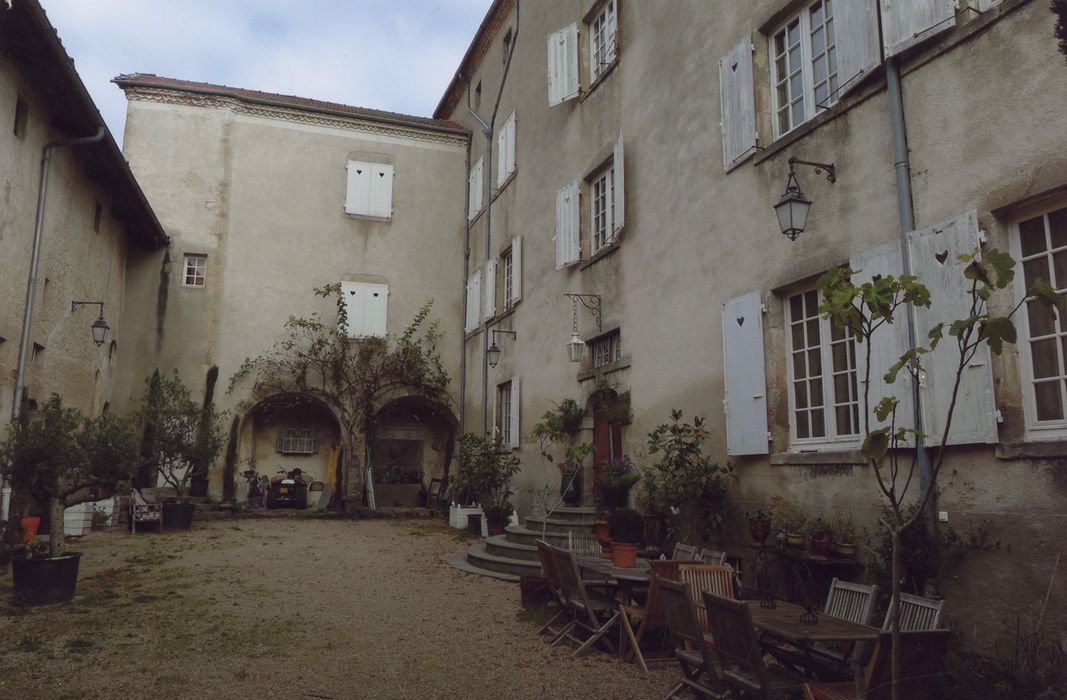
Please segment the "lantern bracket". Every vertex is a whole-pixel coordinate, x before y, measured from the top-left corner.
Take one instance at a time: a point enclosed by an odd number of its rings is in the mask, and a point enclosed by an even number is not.
[[[831,183],[836,183],[836,168],[834,163],[824,163],[800,159],[794,156],[789,158],[788,163],[790,167],[790,177],[795,179],[795,165],[806,165],[815,168],[816,175],[826,173],[827,180]]]

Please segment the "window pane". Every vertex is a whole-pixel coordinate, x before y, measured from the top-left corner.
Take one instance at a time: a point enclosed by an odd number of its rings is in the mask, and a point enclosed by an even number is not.
[[[1022,255],[1025,257],[1033,255],[1046,249],[1045,230],[1043,217],[1037,217],[1021,222],[1019,226],[1020,238]]]
[[[811,7],[811,26],[818,26],[822,24],[823,20],[823,10],[822,3],[817,3]]]
[[[795,383],[795,404],[798,409],[809,407],[808,401],[807,382],[802,382]]]
[[[801,323],[796,323],[792,325],[792,348],[799,350],[805,348],[806,344],[804,341],[804,331],[803,333],[804,325]]]
[[[1067,207],[1053,212],[1048,215],[1049,226],[1051,235],[1052,247],[1058,247],[1067,246]]]
[[[1054,337],[1043,340],[1031,342],[1031,353],[1034,377],[1038,379],[1052,377],[1058,374],[1060,364],[1057,351],[1057,342]]]
[[[824,406],[822,384],[821,380],[816,379],[809,381],[809,389],[811,404],[812,407]]]
[[[829,96],[829,91],[826,82],[816,86],[814,93],[814,97],[816,105],[824,105]]]
[[[1053,254],[1053,264],[1055,281],[1054,285],[1057,289],[1061,289],[1067,287],[1067,249]]]
[[[821,356],[820,350],[816,346],[816,348],[808,351],[808,366],[812,377],[817,377],[822,375]]]
[[[790,77],[790,92],[793,97],[799,97],[802,93],[802,77],[801,73],[797,72]]]
[[[851,418],[852,412],[849,405],[837,406],[835,410],[836,426],[838,434],[852,434],[856,432],[851,422]]]
[[[809,345],[812,346],[819,344],[820,340],[819,323],[818,317],[807,320],[807,337]]]
[[[818,312],[818,294],[815,290],[804,293],[804,297],[806,312],[806,314],[810,316],[815,316]]]
[[[1054,381],[1035,384],[1035,392],[1037,408],[1037,418],[1042,421],[1053,420],[1061,420],[1063,416],[1063,411],[1060,386],[1061,382]]]
[[[1061,336],[1062,346],[1061,348],[1062,352],[1061,358],[1063,363],[1063,374],[1067,377],[1067,336]]]
[[[803,379],[807,377],[806,366],[804,359],[804,354],[802,352],[793,354],[793,372],[794,379]]]
[[[822,54],[825,48],[825,34],[821,26],[812,33],[812,55],[815,56]]]
[[[825,437],[826,433],[824,416],[822,411],[813,411],[811,415],[811,431],[812,437]]]
[[[1030,337],[1039,337],[1049,335],[1055,331],[1054,318],[1051,312],[1047,309],[1038,301],[1031,301],[1027,303],[1027,309],[1029,325]]]
[[[1024,278],[1027,288],[1031,288],[1037,278],[1041,278],[1047,282],[1051,282],[1047,261],[1047,255],[1027,261],[1023,263],[1024,272]]]
[[[795,414],[796,418],[796,429],[798,438],[809,438],[808,419],[807,411],[800,411]]]
[[[839,342],[832,345],[832,352],[833,370],[837,373],[848,368],[847,359],[848,361],[848,343],[844,342]]]
[[[805,121],[805,115],[803,101],[799,101],[793,105],[792,115],[793,117],[794,123],[799,123]]]
[[[817,85],[825,81],[827,74],[825,57],[814,60],[813,63],[813,71],[814,81]]]
[[[789,113],[788,109],[779,111],[779,121],[778,128],[780,133],[788,132],[791,127],[789,117]]]
[[[849,375],[845,373],[835,375],[833,380],[834,386],[834,399],[835,403],[844,403],[850,399]]]
[[[787,27],[788,37],[788,42],[790,46],[794,46],[798,44],[800,39],[800,28],[799,21],[795,21]]]

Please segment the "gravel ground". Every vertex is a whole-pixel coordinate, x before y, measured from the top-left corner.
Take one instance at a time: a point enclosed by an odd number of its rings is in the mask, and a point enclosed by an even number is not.
[[[10,568],[0,578],[0,698],[84,698],[88,697],[219,698],[662,698],[681,675],[676,664],[653,664],[648,675],[599,651],[573,660],[565,647],[547,648],[536,634],[538,613],[520,610],[518,585],[458,572],[443,561],[470,542],[437,520],[338,520],[285,518],[220,520],[195,524],[193,531],[130,535],[118,530],[96,531],[70,548],[84,553],[75,601],[69,604],[25,609],[12,607]]]

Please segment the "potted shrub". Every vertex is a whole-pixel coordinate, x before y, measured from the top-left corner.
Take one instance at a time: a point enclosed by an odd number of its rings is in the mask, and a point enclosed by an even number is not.
[[[771,513],[771,519],[775,526],[783,536],[784,543],[790,547],[803,549],[805,543],[804,536],[807,521],[807,517],[801,508],[795,503],[780,496],[776,496],[772,498]]]
[[[828,522],[820,516],[818,516],[809,521],[807,529],[808,533],[808,543],[809,549],[814,556],[821,558],[827,558],[830,551],[832,539],[832,534]]]
[[[565,503],[572,506],[580,506],[582,493],[584,460],[590,456],[594,450],[593,446],[587,442],[566,447],[566,459],[557,465],[561,475],[560,495]]]
[[[762,508],[756,508],[745,511],[744,516],[748,522],[750,533],[754,546],[763,547],[767,538],[770,534],[772,522],[770,512]]]
[[[139,417],[144,427],[141,454],[155,469],[159,480],[174,489],[176,502],[163,503],[163,529],[187,529],[191,527],[195,504],[188,502],[188,487],[191,480],[197,473],[204,472],[220,453],[223,443],[222,417],[217,414],[212,403],[206,400],[202,406],[191,399],[190,393],[176,372],[169,378],[162,378],[157,370],[149,380]]]
[[[628,508],[620,508],[611,513],[608,518],[608,525],[611,533],[612,543],[612,560],[614,565],[621,568],[634,568],[636,561],[636,552],[643,538],[644,524],[644,518],[638,511]]]
[[[509,448],[489,436],[467,433],[459,438],[460,446],[455,473],[450,480],[449,493],[452,500],[460,504],[477,503],[487,520],[487,529],[495,530],[494,534],[501,534],[512,511],[510,482],[519,469],[519,459],[512,454]],[[475,515],[469,514],[468,519]]]
[[[506,526],[511,516],[514,512],[514,506],[509,502],[505,502],[488,506],[483,509],[485,514],[489,536],[501,535],[505,533]]]
[[[857,548],[856,542],[857,534],[857,529],[850,513],[836,512],[831,521],[831,527],[833,534],[833,552],[842,558],[854,558]]]
[[[89,420],[83,417],[77,410],[63,407],[58,395],[52,395],[39,412],[25,411],[9,426],[7,435],[0,447],[0,464],[14,491],[25,491],[34,499],[49,506],[49,541],[46,553],[38,540],[32,538],[24,556],[11,558],[15,599],[30,604],[43,604],[67,601],[73,597],[81,554],[64,552],[64,508],[96,500],[103,494],[113,493],[121,483],[131,478],[136,470],[136,439],[127,421],[111,414]]]
[[[615,510],[627,507],[629,503],[629,496],[632,489],[641,478],[629,456],[625,455],[600,466],[594,471],[599,474],[595,481],[595,486],[600,498],[600,505],[604,514],[608,515]],[[604,558],[611,558],[611,543],[610,530],[606,519],[599,519],[594,522],[597,537]]]

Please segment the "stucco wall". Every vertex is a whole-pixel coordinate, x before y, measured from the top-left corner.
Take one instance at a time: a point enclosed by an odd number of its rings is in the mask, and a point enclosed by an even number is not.
[[[789,443],[783,300],[790,287],[898,235],[899,225],[885,79],[877,76],[812,124],[774,142],[769,128],[766,41],[757,30],[789,3],[766,0],[719,11],[700,1],[653,4],[619,0],[619,65],[585,97],[549,108],[546,81],[546,35],[582,18],[593,2],[548,1],[525,5],[514,59],[500,105],[500,121],[517,107],[517,174],[493,203],[490,254],[497,254],[515,234],[523,235],[523,301],[497,326],[518,332],[487,381],[490,412],[495,384],[516,375],[522,379],[519,508],[528,513],[537,486],[558,484],[558,473],[543,461],[529,432],[540,414],[565,397],[585,401],[596,380],[578,381],[578,367],[567,362],[564,346],[571,329],[571,307],[564,292],[601,294],[605,329],[619,325],[627,367],[602,378],[632,393],[633,422],[624,429],[624,449],[643,462],[645,436],[675,408],[710,418],[710,454],[725,461],[721,304],[756,289],[767,307],[763,326],[772,453],[777,456],[738,458],[724,542],[739,551],[748,539],[738,513],[777,494],[790,495],[814,513],[845,509],[870,526],[876,521],[879,499],[871,469],[841,454],[828,459],[793,454]],[[904,62],[903,88],[917,228],[935,224],[974,208],[993,246],[1009,248],[1004,207],[1066,184],[1067,71],[1048,69],[1063,62],[1051,36],[1052,20],[1043,2],[1009,2],[910,54]],[[989,522],[991,538],[1003,543],[998,553],[977,553],[945,587],[949,614],[969,641],[979,636],[987,647],[1007,630],[1003,621],[1016,614],[1033,621],[1049,584],[1057,544],[1049,535],[1063,529],[1067,516],[1064,449],[1046,445],[1047,459],[1027,458],[1028,450],[989,446],[954,449],[942,474],[938,506],[961,533]],[[590,265],[555,271],[555,192],[588,173],[621,132],[625,142],[626,225],[618,250]],[[754,33],[761,152],[728,174],[723,171],[717,62],[749,32]],[[799,170],[803,190],[815,202],[805,234],[792,244],[781,235],[772,209],[785,187],[789,156],[836,163],[839,179],[832,185],[809,169]],[[1017,351],[1010,348],[994,365],[1002,442],[1014,443],[1022,437]],[[502,35],[513,19],[504,21],[470,83],[482,82],[482,116],[487,118],[501,77]],[[481,332],[467,342],[466,431],[481,427]],[[1046,629],[1064,629],[1067,592],[1060,578],[1046,610]],[[485,214],[470,227],[471,265],[485,261]],[[587,339],[596,333],[589,314],[579,308],[579,331]],[[463,101],[448,117],[474,127]],[[971,615],[991,600],[1005,601],[990,615]],[[474,136],[472,161],[484,153],[484,139]],[[1013,303],[1011,289],[994,303],[1003,310]]]

